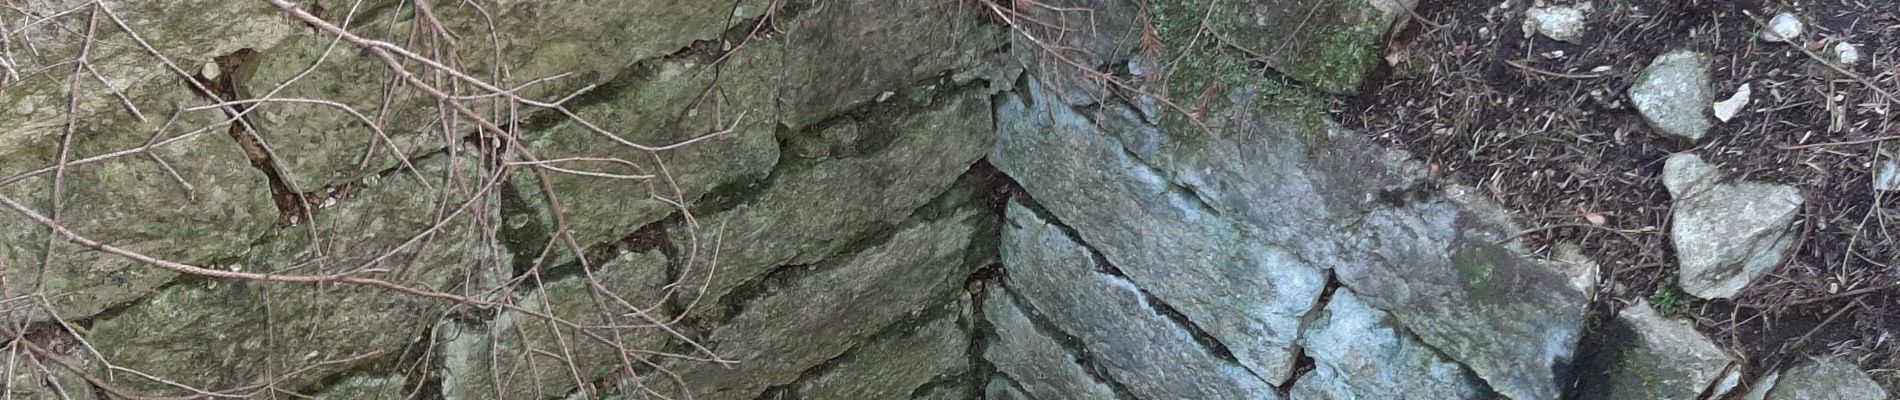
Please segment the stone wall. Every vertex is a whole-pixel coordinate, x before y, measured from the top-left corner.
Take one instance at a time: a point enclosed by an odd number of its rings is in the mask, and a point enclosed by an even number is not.
[[[1258,0],[1229,2],[1078,0],[1000,4],[978,1],[874,0],[347,2],[105,1],[31,2],[31,11],[59,17],[18,37],[43,45],[38,56],[11,58],[14,69],[45,74],[8,81],[0,130],[0,250],[8,337],[19,337],[5,390],[23,398],[162,396],[503,399],[586,398],[788,399],[1557,398],[1569,390],[1597,267],[1566,250],[1556,260],[1527,256],[1511,217],[1470,189],[1428,179],[1422,165],[1330,123],[1324,106],[1355,89],[1378,62],[1378,42],[1410,4],[1383,0]],[[377,46],[403,47],[434,65]],[[362,36],[340,42],[331,25]]]

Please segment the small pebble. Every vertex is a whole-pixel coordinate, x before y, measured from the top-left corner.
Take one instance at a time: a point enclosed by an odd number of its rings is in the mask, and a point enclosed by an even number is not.
[[[1883,191],[1891,191],[1900,190],[1900,160],[1896,160],[1895,155],[1890,152],[1884,150],[1880,152],[1879,168],[1876,174],[1873,185],[1876,190]]]
[[[1749,84],[1743,83],[1732,96],[1725,100],[1713,103],[1712,107],[1716,118],[1723,122],[1727,122],[1735,116],[1749,103],[1751,95],[1751,88]]]
[[[1524,28],[1527,34],[1534,32],[1543,34],[1551,39],[1574,43],[1579,41],[1584,36],[1586,15],[1592,10],[1591,2],[1584,2],[1573,6],[1562,6],[1534,7],[1527,10],[1527,17],[1524,23]]]
[[[208,62],[203,64],[200,72],[203,77],[208,80],[217,80],[221,73],[220,68],[216,63]]]
[[[1852,65],[1857,63],[1860,59],[1860,54],[1856,46],[1843,42],[1834,45],[1834,52],[1839,62],[1845,65]]]
[[[1799,38],[1802,34],[1804,30],[1804,24],[1796,17],[1793,14],[1784,12],[1777,15],[1768,23],[1768,29],[1760,34],[1761,39],[1772,42],[1784,42],[1793,40]]]

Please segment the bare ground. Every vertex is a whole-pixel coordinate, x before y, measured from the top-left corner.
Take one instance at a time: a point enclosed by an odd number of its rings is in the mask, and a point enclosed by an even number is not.
[[[1900,91],[1900,2],[1877,0],[1594,1],[1584,39],[1572,44],[1526,33],[1522,25],[1530,0],[1423,0],[1414,16],[1393,34],[1385,51],[1388,66],[1334,115],[1343,123],[1428,161],[1440,177],[1489,190],[1492,196],[1543,228],[1524,239],[1535,248],[1573,241],[1603,265],[1595,316],[1599,321],[1638,299],[1647,299],[1667,314],[1691,318],[1707,336],[1748,360],[1750,378],[1814,355],[1835,354],[1853,360],[1890,388],[1900,385],[1900,251],[1900,192],[1875,191],[1871,181],[1885,151],[1900,155],[1900,125],[1893,125]],[[1808,200],[1795,223],[1801,237],[1792,257],[1734,299],[1707,301],[1691,297],[1674,288],[1675,257],[1668,239],[1670,199],[1660,180],[1663,159],[1675,152],[1693,152],[1723,167],[1732,178],[1798,186]],[[1752,84],[1754,99],[1742,113],[1695,142],[1664,136],[1646,125],[1625,93],[1653,57],[1674,49],[1691,49],[1711,56],[1715,99],[1726,98],[1744,83]],[[1792,12],[1808,23],[1799,44],[1763,42],[1755,34],[1778,12]],[[1843,66],[1833,62],[1833,45],[1843,41],[1860,47],[1861,62]]]

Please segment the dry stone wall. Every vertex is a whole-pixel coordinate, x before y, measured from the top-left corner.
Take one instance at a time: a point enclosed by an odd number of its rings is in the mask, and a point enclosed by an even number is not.
[[[59,79],[8,79],[0,137],[0,247],[6,334],[16,354],[3,384],[14,398],[261,397],[297,395],[357,399],[693,398],[698,399],[1113,399],[1562,398],[1585,386],[1643,385],[1603,393],[1649,393],[1643,371],[1581,364],[1596,266],[1567,248],[1536,258],[1515,239],[1525,228],[1473,190],[1427,178],[1422,165],[1329,122],[1323,106],[1356,89],[1377,66],[1380,40],[1412,3],[1376,0],[1197,1],[1071,0],[1005,3],[933,0],[545,1],[71,1],[30,2],[49,22],[15,36],[45,46],[9,66]],[[1672,340],[1709,344],[1693,332],[1670,332]],[[1667,392],[1708,393],[1702,385]]]

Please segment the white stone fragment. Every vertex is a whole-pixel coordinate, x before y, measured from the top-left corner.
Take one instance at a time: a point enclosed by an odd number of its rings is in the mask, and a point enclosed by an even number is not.
[[[1750,101],[1751,93],[1751,88],[1749,84],[1743,83],[1734,94],[1727,99],[1713,103],[1712,106],[1715,117],[1722,122],[1727,122],[1743,110]]]
[[[1584,2],[1574,5],[1537,7],[1530,8],[1526,13],[1525,28],[1527,33],[1540,33],[1555,40],[1570,42],[1577,42],[1582,38],[1585,30],[1585,17],[1592,9],[1591,2]]]
[[[1768,24],[1768,29],[1760,33],[1760,39],[1772,42],[1786,42],[1798,39],[1802,34],[1805,27],[1801,20],[1790,13],[1783,12],[1775,16]]]
[[[1857,46],[1844,42],[1842,42],[1835,45],[1833,48],[1837,61],[1845,65],[1855,65],[1860,59],[1860,53]]]

